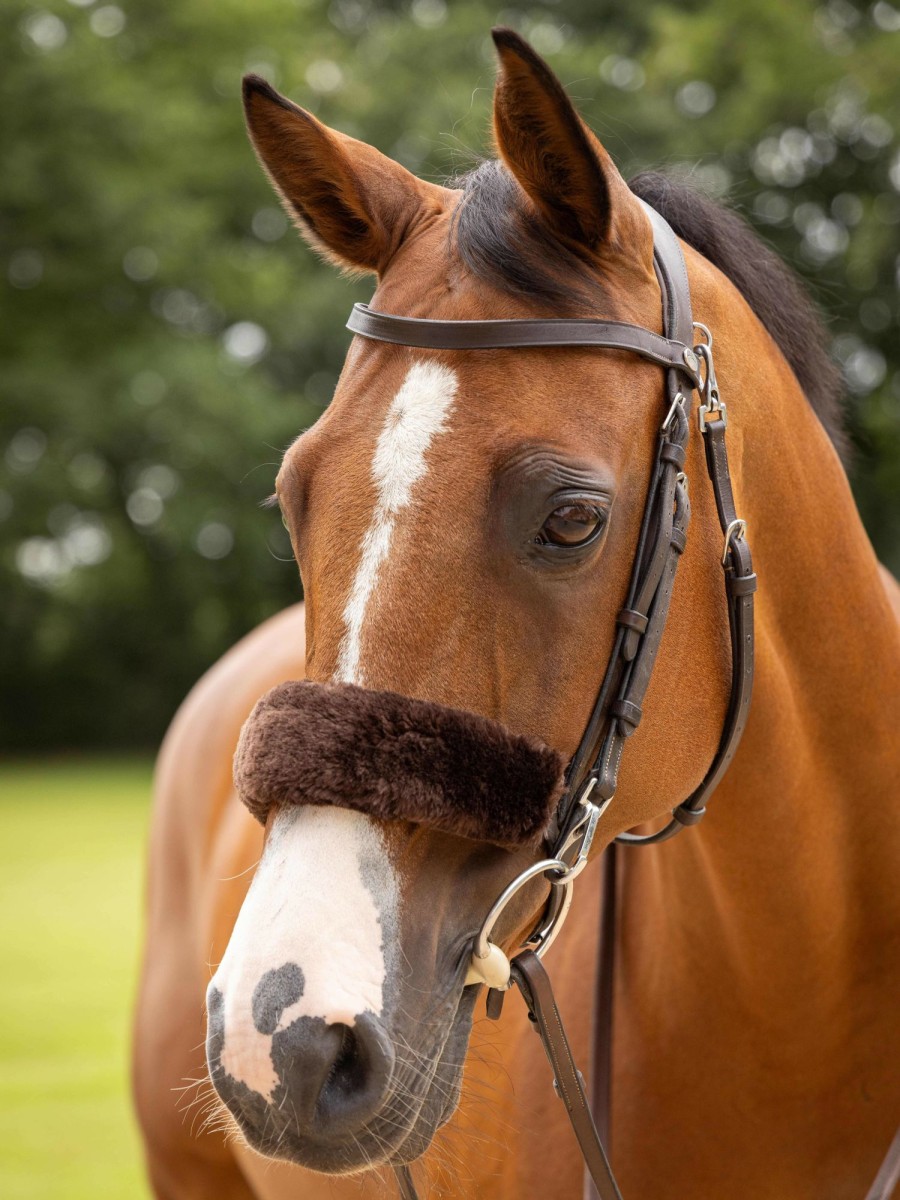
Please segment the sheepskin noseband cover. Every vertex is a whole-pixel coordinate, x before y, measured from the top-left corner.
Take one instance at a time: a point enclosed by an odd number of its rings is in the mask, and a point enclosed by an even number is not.
[[[563,760],[557,752],[532,739],[512,733],[498,722],[467,712],[389,692],[374,691],[347,684],[322,684],[303,681],[280,684],[259,701],[243,728],[234,762],[235,783],[240,797],[255,817],[264,823],[271,805],[328,805],[354,809],[376,817],[407,820],[443,831],[508,847],[534,843],[545,833],[563,788]]]

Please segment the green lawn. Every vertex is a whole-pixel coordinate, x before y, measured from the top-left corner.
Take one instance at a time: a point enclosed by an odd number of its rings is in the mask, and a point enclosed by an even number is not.
[[[93,1200],[103,1197],[143,1200],[148,1196],[128,1090],[129,1029],[140,943],[144,837],[148,814],[151,768],[149,761],[71,760],[0,764],[0,1081],[0,1195],[5,1200]]]

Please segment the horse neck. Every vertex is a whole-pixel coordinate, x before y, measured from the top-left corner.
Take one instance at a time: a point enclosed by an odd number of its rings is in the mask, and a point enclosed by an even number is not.
[[[672,949],[650,972],[660,988],[691,987],[678,962],[695,962],[699,943],[712,971],[717,963],[757,994],[760,1010],[770,1004],[789,1023],[818,1003],[823,1016],[845,1001],[848,989],[887,985],[887,973],[870,970],[887,937],[900,930],[900,891],[896,887],[896,865],[900,851],[900,811],[893,802],[897,776],[896,698],[900,684],[900,638],[886,583],[861,523],[838,458],[789,369],[767,340],[731,364],[733,394],[728,431],[739,513],[746,518],[759,584],[756,609],[756,676],[751,714],[741,747],[702,824],[656,852],[631,851],[626,862],[626,935]],[[753,379],[741,380],[741,362],[753,362]],[[709,504],[694,519],[715,522]]]

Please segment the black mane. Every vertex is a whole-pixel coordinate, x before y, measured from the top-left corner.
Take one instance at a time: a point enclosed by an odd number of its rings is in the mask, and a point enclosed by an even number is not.
[[[841,409],[842,375],[829,354],[827,333],[821,317],[800,280],[758,236],[738,214],[713,202],[679,179],[648,170],[629,181],[631,190],[658,211],[684,241],[715,265],[735,284],[788,361],[811,405],[844,462],[849,449]],[[562,245],[536,216],[523,206],[519,185],[501,163],[487,160],[456,182],[463,192],[454,220],[456,249],[473,273],[506,291],[579,310],[579,316],[597,312],[597,304],[606,301],[602,279],[572,251]]]

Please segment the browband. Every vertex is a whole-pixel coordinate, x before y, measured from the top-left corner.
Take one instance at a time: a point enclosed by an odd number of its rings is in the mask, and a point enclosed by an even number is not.
[[[412,347],[451,350],[475,350],[536,347],[590,347],[620,350],[635,353],[661,366],[687,372],[694,387],[700,385],[699,362],[690,344],[676,341],[629,323],[589,319],[440,320],[402,317],[378,312],[361,303],[355,303],[346,327],[353,332],[370,339]]]

